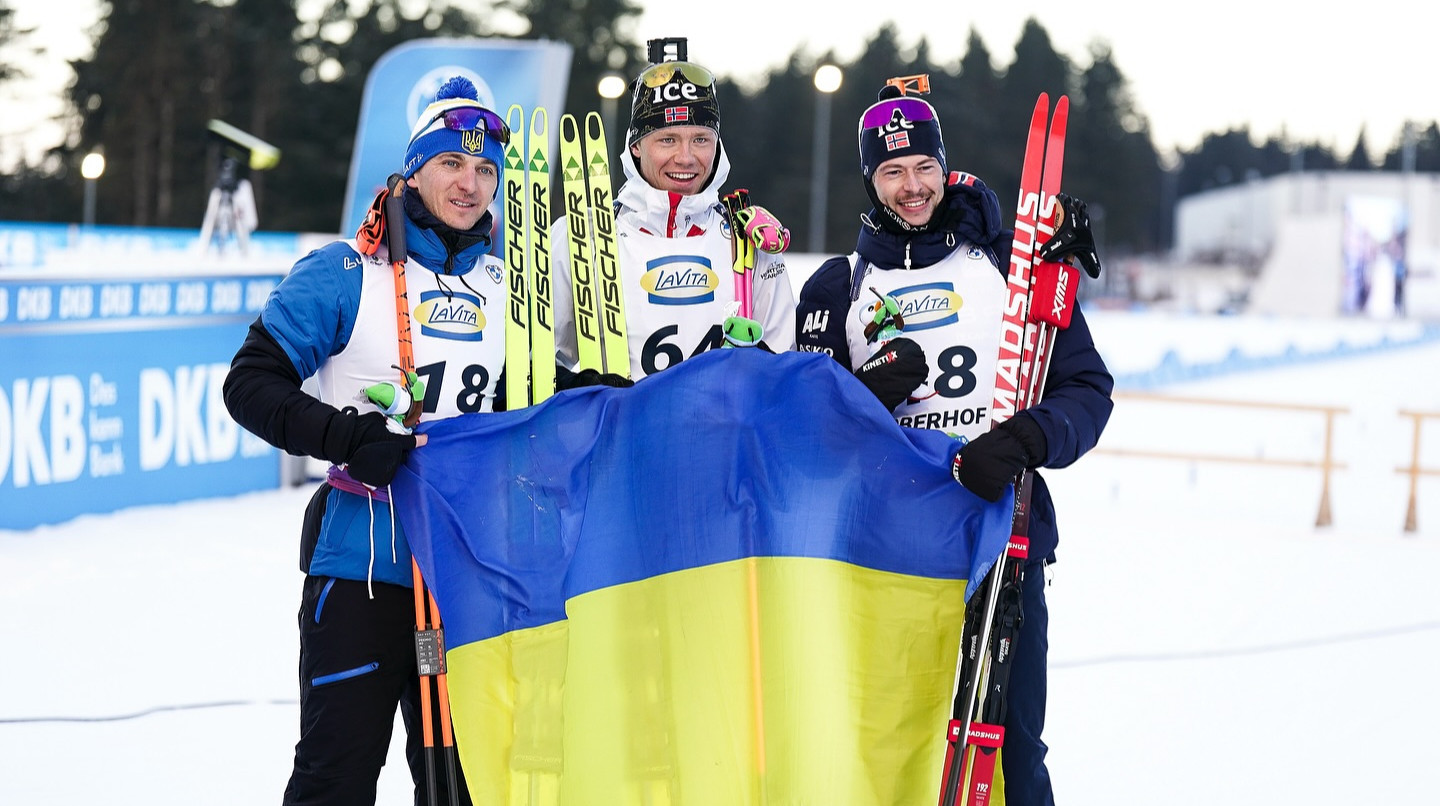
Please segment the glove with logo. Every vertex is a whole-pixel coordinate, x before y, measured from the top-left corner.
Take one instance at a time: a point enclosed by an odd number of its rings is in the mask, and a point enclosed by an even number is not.
[[[1063,210],[1054,234],[1037,252],[1043,260],[1058,261],[1074,255],[1091,278],[1097,278],[1102,270],[1096,250],[1086,203],[1065,193],[1058,193],[1055,197]]]
[[[1046,437],[1036,421],[1028,414],[1021,412],[963,446],[953,461],[952,474],[956,481],[980,498],[992,502],[999,501],[1007,488],[1023,470],[1038,466],[1046,458],[1048,447]]]
[[[557,391],[561,391],[591,386],[605,386],[617,388],[627,388],[634,385],[634,381],[624,376],[614,373],[602,373],[592,368],[586,368],[576,373],[561,365],[557,364],[555,382]]]
[[[854,374],[877,397],[887,410],[893,410],[926,380],[929,371],[926,356],[918,344],[906,337],[899,337],[891,340],[865,362]]]
[[[759,249],[768,253],[777,254],[785,251],[790,244],[790,233],[773,214],[763,207],[752,205],[741,208],[735,214],[736,219],[743,229],[744,235]]]

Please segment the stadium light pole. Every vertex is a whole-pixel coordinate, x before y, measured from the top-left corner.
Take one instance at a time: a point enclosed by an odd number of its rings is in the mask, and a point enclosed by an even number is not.
[[[95,150],[84,157],[81,164],[81,174],[85,182],[84,189],[82,219],[82,225],[88,228],[94,224],[96,200],[96,188],[97,180],[103,175],[105,168],[105,157]]]
[[[812,154],[811,208],[808,251],[812,253],[823,252],[827,211],[829,146],[829,133],[831,114],[831,96],[841,85],[844,75],[839,67],[831,64],[822,64],[815,71],[813,80],[817,93]]]
[[[612,158],[620,153],[617,144],[623,145],[624,138],[616,136],[615,124],[618,107],[618,99],[626,92],[627,84],[623,77],[615,73],[608,73],[601,78],[597,86],[597,90],[602,99],[601,112],[606,131],[607,146],[612,153],[607,156],[612,166],[612,178],[615,173],[616,161]]]

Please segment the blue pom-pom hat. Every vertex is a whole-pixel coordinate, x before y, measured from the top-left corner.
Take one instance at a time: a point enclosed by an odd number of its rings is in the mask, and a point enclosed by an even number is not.
[[[483,138],[478,137],[480,130],[459,131],[448,128],[443,115],[450,110],[462,108],[473,108],[484,112],[484,119],[494,121],[503,127],[503,119],[479,103],[477,90],[471,81],[462,76],[453,76],[441,86],[434,101],[428,105],[415,124],[406,151],[402,174],[407,179],[414,175],[428,160],[443,153],[454,152],[479,156],[489,160],[496,166],[497,173],[503,184],[504,144],[495,129],[487,125]]]

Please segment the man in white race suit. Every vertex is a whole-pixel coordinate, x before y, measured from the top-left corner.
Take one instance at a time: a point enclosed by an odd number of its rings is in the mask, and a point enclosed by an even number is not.
[[[686,60],[657,60],[654,40],[650,65],[632,84],[632,117],[621,162],[627,180],[616,195],[615,234],[632,381],[659,372],[703,351],[723,346],[726,318],[735,312],[736,297],[730,231],[718,190],[728,176],[730,166],[720,139],[720,118],[714,76],[703,67]],[[761,345],[777,353],[794,347],[794,297],[781,253],[789,235],[763,208],[751,208],[754,221],[769,221],[772,243],[757,250],[752,282],[753,305],[751,317],[760,325]],[[589,377],[578,382],[623,385],[619,376],[583,372],[600,368],[578,367],[572,283],[565,216],[558,219],[551,232],[554,265],[556,342],[559,364]],[[559,387],[566,388],[568,373],[560,372]]]

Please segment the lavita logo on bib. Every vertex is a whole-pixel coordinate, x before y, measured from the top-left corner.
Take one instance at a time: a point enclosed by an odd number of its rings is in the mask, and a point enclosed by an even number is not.
[[[461,341],[482,341],[486,320],[477,297],[463,293],[447,293],[437,290],[422,293],[414,317],[422,334],[433,337]]]
[[[899,302],[906,331],[922,330],[952,324],[958,320],[958,313],[963,304],[962,299],[948,282],[936,282],[896,289],[889,293]],[[862,324],[871,322],[881,302],[877,301],[863,307],[857,312]]]
[[[647,262],[647,270],[640,280],[641,287],[647,292],[650,302],[661,305],[682,305],[708,303],[714,300],[719,279],[708,257],[693,255],[679,255],[660,258]]]

